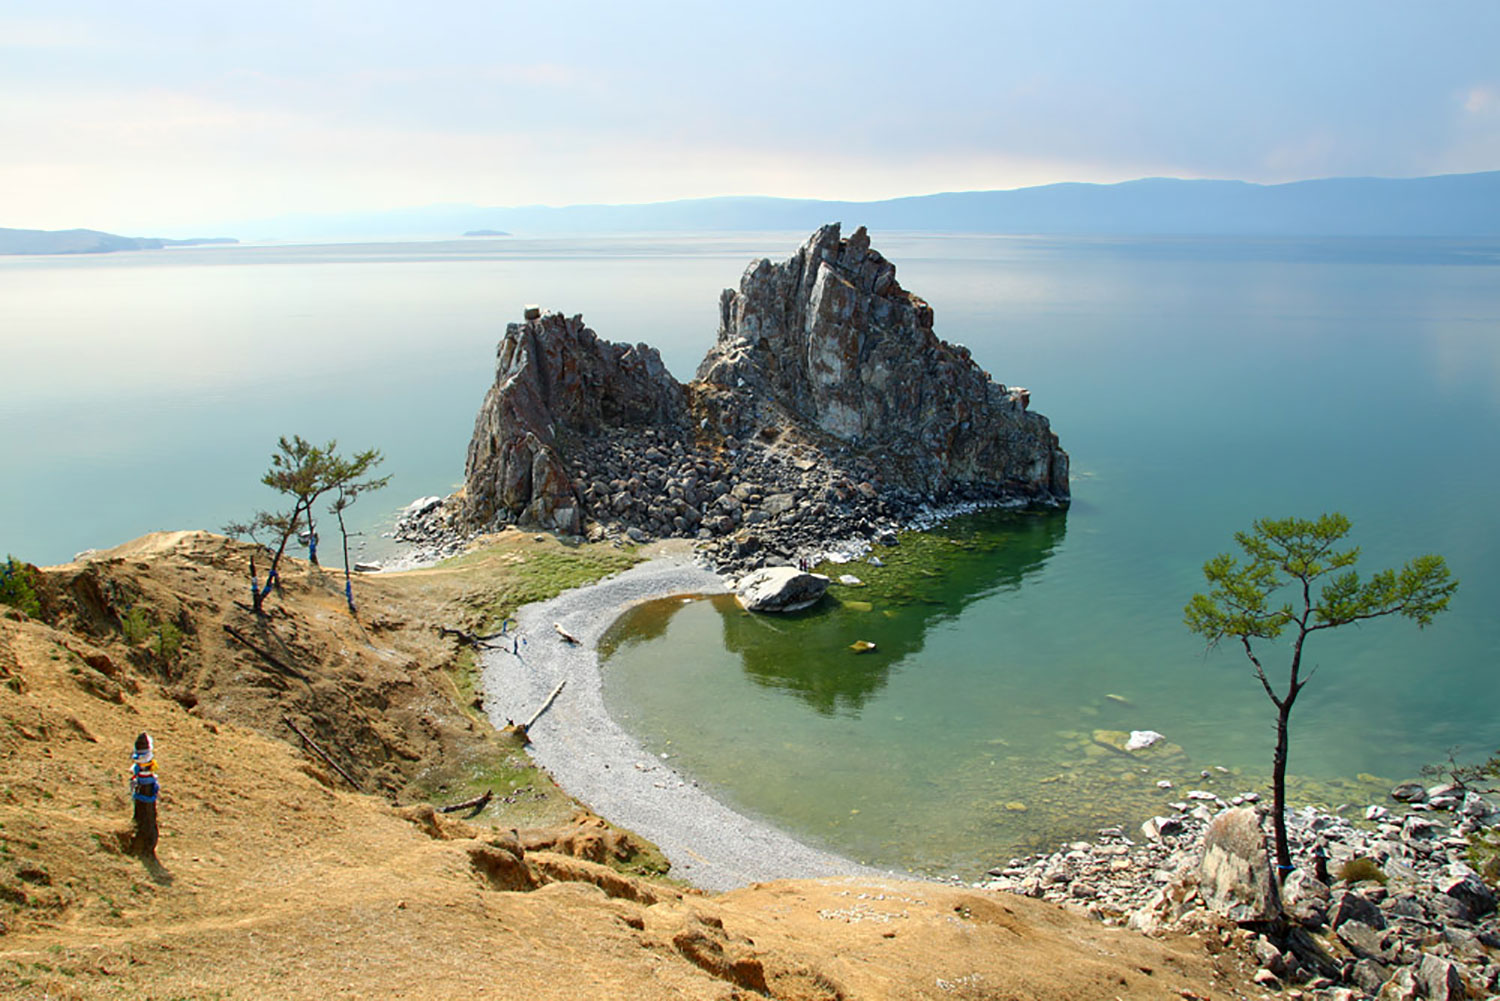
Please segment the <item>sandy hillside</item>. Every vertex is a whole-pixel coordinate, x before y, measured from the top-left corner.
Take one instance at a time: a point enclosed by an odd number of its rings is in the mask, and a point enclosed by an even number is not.
[[[157,535],[43,574],[41,620],[0,608],[0,995],[9,998],[433,998],[499,996],[545,998],[1222,998],[1244,993],[1244,972],[1209,939],[1147,940],[1030,899],[900,881],[821,880],[767,883],[712,897],[650,875],[662,866],[652,846],[584,814],[471,709],[467,652],[436,627],[482,628],[515,606],[629,562],[615,551],[571,550],[510,532],[456,567],[360,580],[361,624],[347,616],[337,576],[295,564],[267,622],[242,609],[246,547],[200,532]],[[131,813],[126,786],[131,741],[141,729],[154,734],[163,787],[159,860],[150,865],[122,851]],[[462,800],[482,788],[495,792],[490,808],[466,821],[435,814],[429,804]],[[299,725],[364,791],[301,746],[284,719]]]

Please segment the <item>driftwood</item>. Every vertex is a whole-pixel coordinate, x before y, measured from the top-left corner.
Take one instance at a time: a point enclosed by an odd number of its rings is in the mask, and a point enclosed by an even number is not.
[[[283,721],[302,739],[306,746],[319,756],[326,763],[336,771],[357,791],[363,791],[357,781],[343,768],[339,765],[327,754],[304,732],[296,725],[290,717],[283,717]]]
[[[455,637],[463,644],[477,648],[490,649],[502,649],[501,645],[488,642],[488,641],[504,635],[504,631],[484,635],[480,635],[455,627],[439,626],[440,635],[446,636],[451,635]]]
[[[273,654],[253,641],[239,630],[225,622],[222,627],[225,632],[278,669],[282,673],[306,681],[306,677],[302,672],[288,665]]]
[[[523,725],[524,729],[528,731],[551,705],[566,684],[566,679],[564,679],[554,688],[547,698],[527,722]]]
[[[458,803],[438,808],[437,812],[445,814],[457,812],[466,809],[472,809],[475,815],[488,804],[493,796],[493,792],[488,790],[480,796]]]
[[[579,645],[580,641],[575,636],[564,630],[560,623],[554,622],[554,629],[563,640],[568,643],[574,645]]]
[[[523,742],[530,743],[529,730],[551,705],[566,684],[566,678],[557,685],[527,722],[507,726],[507,730],[518,734]]]

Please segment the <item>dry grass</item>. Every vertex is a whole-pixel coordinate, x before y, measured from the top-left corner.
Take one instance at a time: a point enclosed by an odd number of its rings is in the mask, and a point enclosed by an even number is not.
[[[923,884],[816,881],[768,884],[713,898],[616,871],[650,862],[645,847],[594,818],[569,822],[577,807],[500,738],[454,704],[455,646],[434,628],[454,614],[493,615],[507,601],[574,579],[548,546],[517,535],[465,564],[361,581],[362,625],[342,611],[337,583],[295,566],[279,611],[255,636],[296,674],[279,671],[222,632],[223,623],[256,629],[237,606],[244,549],[207,535],[179,533],[124,546],[91,564],[46,573],[43,611],[56,625],[0,614],[0,995],[8,998],[442,998],[512,994],[522,997],[777,998],[1160,998],[1184,989],[1218,997],[1212,959],[1194,941],[1156,942],[1087,922],[1043,903]],[[125,785],[131,740],[143,728],[155,735],[163,785],[158,863],[148,865],[120,850],[131,812]],[[171,661],[119,636],[118,612],[128,601],[183,626],[185,648]],[[421,803],[430,789],[455,798],[477,784],[510,794],[528,774],[538,788],[468,823],[441,818]],[[371,791],[361,795],[289,739],[281,714],[300,718]],[[520,585],[494,579],[529,563],[536,571]]]

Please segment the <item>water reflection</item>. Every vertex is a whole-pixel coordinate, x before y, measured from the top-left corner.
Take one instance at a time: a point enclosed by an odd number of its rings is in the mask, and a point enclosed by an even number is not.
[[[922,649],[929,631],[960,616],[968,605],[998,591],[1016,588],[1043,567],[1066,534],[1066,512],[993,512],[956,519],[934,532],[911,536],[901,545],[871,553],[886,564],[880,567],[863,560],[844,565],[819,568],[832,575],[851,574],[862,580],[862,586],[833,585],[828,598],[814,608],[787,616],[753,615],[742,610],[728,597],[714,601],[723,621],[724,647],[739,657],[747,677],[761,686],[794,694],[822,715],[858,715],[869,699],[884,687],[893,668]],[[875,643],[875,650],[856,655],[850,645],[861,640]]]

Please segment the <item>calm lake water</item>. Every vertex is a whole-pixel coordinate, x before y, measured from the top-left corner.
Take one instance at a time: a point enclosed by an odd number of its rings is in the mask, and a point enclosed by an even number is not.
[[[1195,785],[1206,767],[1222,792],[1258,788],[1268,770],[1272,709],[1234,650],[1209,652],[1181,626],[1181,605],[1201,584],[1200,565],[1257,516],[1345,511],[1370,567],[1443,552],[1463,584],[1450,612],[1425,631],[1399,620],[1318,636],[1308,655],[1320,669],[1294,711],[1291,767],[1307,796],[1356,800],[1384,780],[1408,777],[1455,745],[1474,756],[1500,746],[1494,675],[1500,656],[1500,467],[1500,242],[1105,240],[876,235],[875,245],[897,263],[902,283],[932,303],[940,336],[966,344],[999,382],[1028,386],[1073,457],[1075,505],[1065,515],[996,514],[964,519],[884,553],[888,568],[847,567],[870,583],[808,616],[765,622],[711,601],[650,606],[620,626],[606,668],[608,699],[647,744],[742,808],[862,860],[971,875],[1011,854],[1159,808],[1158,777]],[[82,258],[0,258],[0,329],[8,378],[0,400],[0,549],[45,564],[159,528],[214,527],[276,501],[256,482],[280,433],[385,450],[394,485],[355,508],[371,554],[399,504],[455,486],[498,336],[528,301],[581,314],[603,338],[653,343],[679,378],[689,376],[714,337],[718,295],[754,256],[789,257],[806,234],[291,248],[207,248]],[[1160,730],[1173,745],[1144,766],[1093,743],[1094,730]],[[845,649],[855,638],[876,640],[878,652],[856,657]]]

